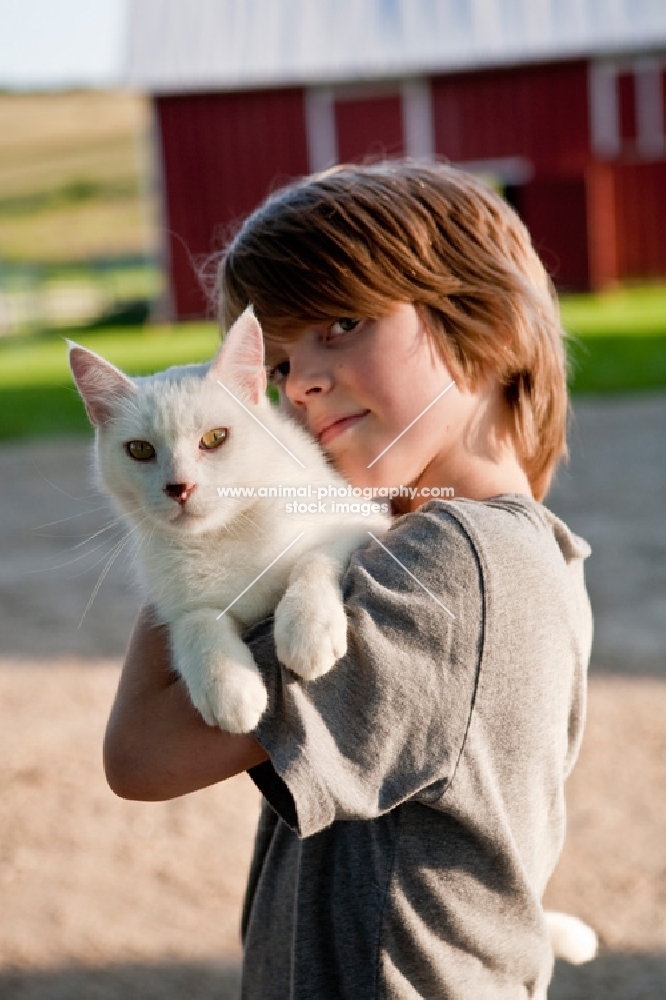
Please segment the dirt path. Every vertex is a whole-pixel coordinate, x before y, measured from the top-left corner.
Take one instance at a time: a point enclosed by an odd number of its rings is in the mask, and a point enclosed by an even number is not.
[[[0,999],[40,1000],[229,998],[236,996],[239,907],[259,801],[247,777],[168,804],[121,803],[107,790],[100,769],[101,736],[136,602],[122,565],[111,569],[80,630],[76,627],[104,563],[88,565],[113,546],[113,529],[80,548],[74,547],[104,526],[106,516],[85,483],[85,447],[79,441],[5,447],[0,452],[0,639],[0,896]],[[564,855],[548,890],[548,905],[577,913],[596,926],[604,946],[599,959],[584,968],[557,967],[551,1000],[662,1000],[666,995],[666,566],[666,440],[660,432],[666,421],[666,398],[578,405],[572,470],[561,476],[549,504],[594,546],[588,576],[596,617],[596,635],[587,732],[581,759],[569,785],[569,833]],[[84,559],[76,558],[108,535],[108,545]]]

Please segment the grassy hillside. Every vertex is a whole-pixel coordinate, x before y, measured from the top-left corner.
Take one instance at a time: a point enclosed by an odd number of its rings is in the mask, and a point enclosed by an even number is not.
[[[0,259],[5,262],[64,261],[83,257],[142,253],[155,245],[154,206],[141,197],[149,171],[149,110],[146,100],[134,95],[100,92],[73,92],[46,94],[0,94]]]

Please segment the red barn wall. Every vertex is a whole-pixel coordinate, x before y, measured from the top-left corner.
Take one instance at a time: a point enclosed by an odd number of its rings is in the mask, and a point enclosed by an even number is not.
[[[393,157],[404,155],[404,135],[401,100],[398,92],[393,94],[343,99],[336,99],[335,104],[335,123],[337,139],[338,158],[340,162],[360,161],[369,156],[380,158]]]
[[[155,100],[162,149],[164,206],[168,261],[174,312],[180,319],[205,315],[207,305],[191,260],[219,249],[233,228],[279,183],[308,172],[308,159],[302,89],[285,89],[256,92],[168,96]]]
[[[438,77],[432,80],[432,100],[436,150],[454,161],[469,161],[519,156],[529,159],[537,173],[579,172],[590,157],[587,64],[583,61],[535,65]]]
[[[666,276],[666,162],[662,161],[620,164],[614,170],[614,205],[617,235],[618,274],[624,279],[654,278]]]
[[[529,228],[536,247],[561,290],[600,288],[619,280],[666,274],[666,193],[666,162],[661,156],[641,163],[637,141],[636,83],[633,72],[622,70],[617,77],[619,147],[615,153],[600,159],[592,148],[588,62],[580,60],[436,76],[430,80],[433,152],[458,163],[488,164],[488,172],[499,171],[497,179],[511,186],[507,193]],[[231,231],[276,185],[309,172],[306,100],[302,87],[260,91],[159,97],[155,101],[163,154],[165,220],[174,311],[180,318],[202,315],[207,307],[190,259],[219,249]],[[400,83],[381,86],[332,87],[332,128],[339,161],[404,155],[406,131]],[[517,179],[501,176],[502,164],[522,162],[527,174]],[[662,78],[666,108],[666,74]]]
[[[528,163],[534,175],[514,193],[514,202],[530,231],[536,246],[550,272],[560,287],[571,289],[587,288],[591,279],[587,240],[587,217],[584,172],[591,159],[587,64],[584,60],[568,62],[516,67],[435,78],[431,84],[436,151],[457,162],[474,162],[518,158]]]

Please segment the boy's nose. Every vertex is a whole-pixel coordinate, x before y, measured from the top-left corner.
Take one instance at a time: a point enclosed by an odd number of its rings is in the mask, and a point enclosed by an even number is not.
[[[289,372],[284,385],[284,390],[291,404],[297,407],[304,407],[311,397],[328,392],[332,386],[333,379],[328,365],[323,363],[323,359],[310,350],[295,350],[290,359]]]
[[[290,401],[293,406],[302,408],[306,406],[308,401],[311,397],[327,392],[331,388],[332,381],[329,377],[322,375],[314,375],[310,378],[292,379],[291,374],[285,383],[285,392]]]

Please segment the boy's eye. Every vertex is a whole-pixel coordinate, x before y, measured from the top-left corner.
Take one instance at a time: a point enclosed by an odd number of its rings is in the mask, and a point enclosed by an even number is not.
[[[150,442],[142,440],[133,440],[125,443],[125,450],[129,456],[138,461],[148,461],[154,458],[156,454],[155,448]]]
[[[289,361],[286,360],[272,367],[268,371],[268,380],[273,383],[278,382],[289,375],[290,365]]]
[[[219,427],[210,430],[204,433],[201,438],[198,446],[203,450],[211,451],[216,449],[222,445],[226,440],[228,436],[228,429],[223,427]]]
[[[355,329],[360,324],[361,320],[357,318],[347,317],[343,317],[332,323],[328,331],[334,336],[350,332]]]

